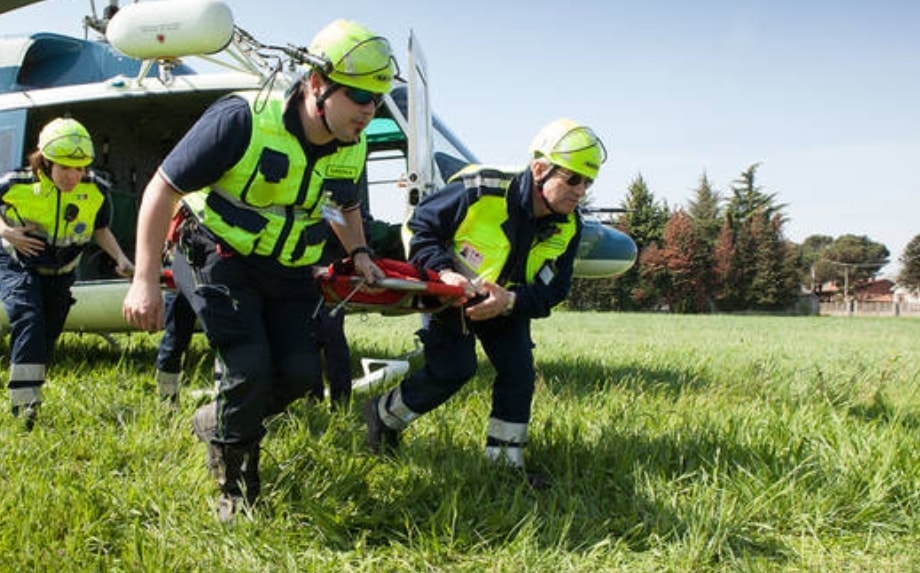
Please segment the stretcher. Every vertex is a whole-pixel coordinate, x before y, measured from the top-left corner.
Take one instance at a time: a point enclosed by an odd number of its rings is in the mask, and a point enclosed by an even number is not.
[[[384,258],[373,259],[386,276],[370,285],[356,272],[350,259],[344,259],[317,269],[315,275],[326,305],[334,307],[332,312],[347,311],[373,312],[388,315],[437,312],[449,306],[464,296],[464,287],[443,284],[434,271],[417,268],[406,262]]]

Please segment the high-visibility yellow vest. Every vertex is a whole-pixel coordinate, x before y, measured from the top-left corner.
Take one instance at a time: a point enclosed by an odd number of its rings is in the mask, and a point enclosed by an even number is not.
[[[366,160],[366,139],[363,133],[356,144],[339,147],[335,153],[321,157],[311,166],[298,138],[285,129],[283,120],[285,95],[279,91],[256,105],[255,93],[246,92],[238,94],[249,102],[252,118],[252,127],[249,145],[242,158],[214,184],[198,193],[189,194],[185,200],[200,223],[242,255],[256,255],[274,258],[284,266],[299,267],[316,263],[320,258],[328,231],[327,225],[322,224],[321,209],[329,194],[323,185],[334,179],[358,182]],[[306,189],[302,189],[306,176],[310,179]]]
[[[453,179],[461,179],[467,189],[475,189],[476,193],[463,220],[454,235],[454,252],[458,260],[467,267],[466,272],[491,282],[497,282],[513,248],[501,225],[508,219],[507,191],[516,173],[480,166],[471,166],[461,171]],[[555,224],[555,229],[541,237],[536,237],[528,252],[525,276],[526,283],[534,282],[538,274],[547,264],[551,264],[565,252],[577,231],[576,215],[572,213],[562,222]]]
[[[31,223],[37,226],[35,234],[44,240],[51,249],[46,249],[45,256],[36,257],[37,265],[47,270],[62,273],[71,271],[78,265],[84,246],[92,240],[98,214],[105,202],[106,197],[94,176],[87,176],[70,192],[61,192],[49,177],[41,173],[36,176],[29,170],[15,173],[8,178],[9,186],[3,194],[2,201],[3,216],[9,225],[19,226]],[[4,241],[3,246],[8,253],[19,260],[23,259],[10,244]],[[28,260],[21,260],[30,267]]]

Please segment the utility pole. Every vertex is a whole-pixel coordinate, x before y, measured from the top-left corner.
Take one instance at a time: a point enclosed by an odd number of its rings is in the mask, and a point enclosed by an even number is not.
[[[849,291],[849,284],[848,275],[849,265],[844,265],[844,300],[848,316],[852,316],[853,312],[852,304],[850,300]]]
[[[842,266],[844,270],[844,302],[846,306],[846,311],[848,316],[852,316],[854,314],[854,310],[852,306],[852,302],[849,291],[849,268],[864,268],[879,267],[883,265],[879,263],[848,263],[824,259],[827,262],[833,265]]]

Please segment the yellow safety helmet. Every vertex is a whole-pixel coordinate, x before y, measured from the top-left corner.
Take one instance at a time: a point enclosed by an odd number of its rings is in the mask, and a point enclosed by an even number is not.
[[[314,38],[308,50],[313,55],[318,57],[325,62],[325,66],[317,68],[330,80],[339,84],[380,94],[389,92],[394,78],[398,73],[398,65],[394,57],[388,40],[381,36],[376,35],[363,26],[350,20],[338,19],[323,28]]]
[[[591,129],[568,118],[560,118],[550,123],[540,130],[529,148],[529,152],[533,158],[545,157],[551,163],[593,180],[597,178],[600,167],[607,159],[607,152],[602,142]]]
[[[85,167],[92,163],[94,156],[94,149],[91,137],[85,127],[76,120],[68,118],[56,118],[47,124],[40,133],[38,141],[38,149],[43,157],[54,163],[71,167]]]

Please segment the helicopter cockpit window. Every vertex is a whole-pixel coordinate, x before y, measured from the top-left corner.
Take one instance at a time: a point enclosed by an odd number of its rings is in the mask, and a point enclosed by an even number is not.
[[[108,44],[82,41],[52,33],[39,33],[32,36],[32,42],[23,56],[18,70],[14,90],[58,87],[104,81],[119,75],[134,77],[142,67],[140,61],[124,57]],[[172,75],[184,75],[193,73],[190,67],[180,63],[172,69]],[[154,66],[148,72],[148,76],[155,76],[157,72]]]

